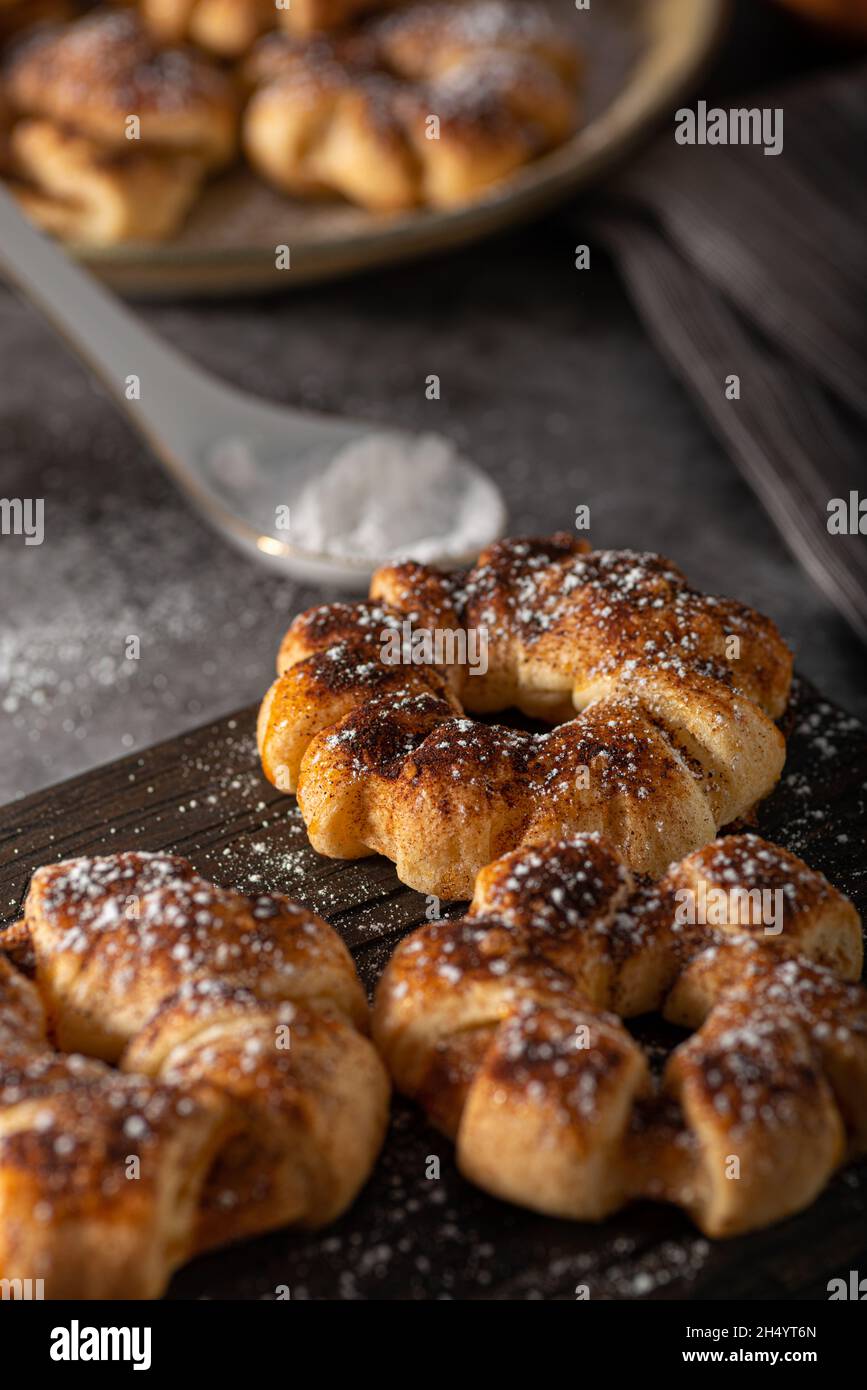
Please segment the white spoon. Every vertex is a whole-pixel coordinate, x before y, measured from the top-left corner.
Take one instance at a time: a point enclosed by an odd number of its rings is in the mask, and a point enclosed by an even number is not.
[[[0,269],[47,318],[76,354],[92,368],[172,477],[211,524],[240,549],[307,582],[358,589],[387,555],[316,553],[291,533],[291,511],[307,483],[317,478],[346,447],[382,434],[367,423],[342,420],[278,406],[244,393],[200,369],[149,330],[112,295],[26,220],[11,197],[0,187]],[[498,488],[471,464],[461,461],[459,477],[479,509],[472,550],[454,554],[445,536],[441,555],[425,558],[454,565],[471,562],[481,547],[503,533],[506,512]],[[413,502],[412,516],[423,517],[424,494]],[[289,511],[289,533],[280,529]],[[406,435],[409,454],[417,441]],[[412,552],[412,535],[408,533],[407,554]]]

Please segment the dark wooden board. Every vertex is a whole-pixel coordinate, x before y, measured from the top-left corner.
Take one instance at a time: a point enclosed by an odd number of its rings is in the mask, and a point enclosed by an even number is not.
[[[828,1278],[867,1266],[867,1163],[846,1169],[808,1211],[767,1231],[727,1242],[709,1243],[678,1210],[651,1204],[636,1205],[598,1227],[552,1220],[500,1203],[467,1184],[455,1170],[450,1143],[428,1127],[413,1107],[397,1099],[391,1133],[375,1173],[353,1209],[335,1226],[321,1233],[284,1231],[202,1258],[181,1271],[172,1283],[170,1298],[272,1299],[278,1286],[288,1285],[293,1298],[369,1298],[570,1299],[577,1285],[588,1285],[591,1298],[825,1298]],[[39,864],[60,858],[126,849],[171,849],[189,856],[202,872],[229,886],[286,892],[323,914],[345,937],[370,988],[398,938],[425,918],[426,899],[399,884],[390,863],[377,858],[347,864],[323,859],[311,851],[293,800],[281,796],[259,775],[251,709],[29,797],[0,810],[0,926],[17,919],[31,873]],[[759,811],[759,831],[799,853],[851,896],[867,920],[867,855],[864,848],[867,789],[867,730],[798,682],[788,718],[789,755],[781,785]],[[649,1045],[665,1042],[658,1023],[648,1019],[635,1030]],[[428,1156],[440,1158],[440,1179],[425,1176]]]

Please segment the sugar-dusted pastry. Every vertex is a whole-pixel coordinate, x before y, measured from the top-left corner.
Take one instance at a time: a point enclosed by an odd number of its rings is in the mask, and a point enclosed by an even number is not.
[[[542,6],[508,0],[418,0],[374,22],[369,28],[376,39],[383,63],[403,77],[426,81],[485,53],[509,53],[536,58],[570,82],[578,77],[580,65],[577,51],[561,28],[551,22]]]
[[[24,922],[0,936],[0,1271],[6,1278],[42,1276],[48,1298],[149,1298],[161,1295],[174,1269],[204,1248],[291,1223],[316,1226],[332,1221],[349,1205],[368,1175],[385,1134],[389,1087],[382,1064],[366,1035],[369,1009],[350,957],[336,933],[317,917],[278,895],[245,896],[207,883],[185,859],[157,854],[126,853],[51,865],[33,875]],[[13,961],[28,960],[36,974],[29,980],[2,953],[7,942]]]
[[[472,570],[452,577],[413,562],[382,568],[373,578],[368,602],[317,607],[295,618],[279,651],[278,674],[259,711],[259,746],[265,775],[280,789],[296,793],[312,846],[337,859],[382,853],[393,860],[401,880],[422,892],[449,898],[469,898],[479,869],[505,851],[579,831],[600,830],[610,837],[635,871],[660,874],[671,861],[712,840],[718,829],[743,816],[774,787],[783,765],[786,745],[774,722],[786,708],[792,657],[772,621],[735,601],[703,595],[663,556],[626,551],[596,551],[562,534],[543,540],[505,540],[486,549]],[[538,734],[478,719],[511,708],[556,727]],[[390,632],[428,634],[430,649],[390,641]],[[467,660],[475,645],[485,662]]]
[[[291,33],[305,35],[338,29],[355,19],[375,11],[389,9],[403,0],[289,0],[288,4],[279,7],[279,20],[282,26]]]
[[[23,114],[69,126],[109,151],[126,154],[137,141],[129,136],[129,121],[132,116],[140,121],[142,145],[168,153],[195,154],[209,168],[223,167],[236,152],[237,112],[232,85],[209,61],[187,50],[164,50],[156,47],[133,14],[100,12],[71,24],[40,31],[14,51],[7,69],[6,91],[11,104]]]
[[[159,241],[172,235],[182,223],[201,190],[204,179],[204,166],[193,156],[164,156],[136,152],[120,166],[118,160],[86,137],[49,121],[24,119],[16,124],[10,136],[12,167],[10,184],[21,206],[38,226],[62,239],[86,245],[99,246],[138,241]]]
[[[6,66],[5,96],[17,118],[9,139],[20,200],[40,224],[60,235],[96,244],[167,237],[179,226],[209,174],[230,162],[236,153],[238,112],[234,84],[205,58],[187,50],[160,50],[131,13],[99,12],[67,25],[37,31],[14,50]]]
[[[244,54],[259,36],[277,27],[293,35],[309,37],[319,32],[334,31],[368,13],[389,8],[401,0],[289,0],[288,4],[274,0],[138,0],[139,10],[151,30],[161,42],[177,43],[189,40],[223,57],[234,58]]]
[[[245,53],[258,37],[274,26],[277,19],[276,0],[141,0],[139,8],[143,18],[160,42],[176,44],[189,40],[222,57],[233,58]]]
[[[547,14],[530,5],[471,0],[469,4],[423,3],[376,19],[352,33],[313,41],[268,38],[262,56],[255,54],[247,70],[257,87],[245,115],[244,140],[249,160],[270,181],[289,193],[311,197],[337,193],[372,210],[399,210],[422,204],[449,206],[471,200],[574,132],[578,121],[578,60],[573,48]]]
[[[753,835],[728,837],[689,856],[654,884],[638,881],[612,843],[594,834],[515,851],[480,873],[469,917],[429,923],[400,942],[380,982],[374,1008],[374,1036],[399,1088],[424,1106],[430,1120],[455,1140],[458,1165],[467,1177],[499,1197],[554,1216],[600,1220],[635,1198],[666,1200],[684,1207],[707,1235],[722,1238],[765,1226],[810,1205],[842,1162],[867,1152],[867,993],[858,983],[863,957],[860,921],[851,903],[802,861]],[[669,1020],[698,1031],[672,1052],[657,1084],[644,1052],[620,1020],[660,1008]]]

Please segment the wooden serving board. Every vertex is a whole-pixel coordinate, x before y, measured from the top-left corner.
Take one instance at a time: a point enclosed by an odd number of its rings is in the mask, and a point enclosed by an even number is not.
[[[769,1230],[727,1242],[709,1243],[678,1210],[643,1202],[596,1227],[544,1218],[492,1199],[463,1180],[454,1165],[450,1143],[426,1125],[416,1109],[398,1099],[386,1148],[365,1191],[347,1216],[323,1233],[284,1231],[199,1259],[176,1275],[170,1298],[269,1299],[287,1285],[293,1298],[571,1299],[582,1284],[593,1298],[825,1298],[828,1279],[867,1266],[867,1163],[839,1174],[813,1208]],[[289,893],[326,917],[344,936],[370,988],[399,937],[425,919],[426,899],[399,884],[390,863],[379,858],[349,863],[321,859],[310,849],[294,801],[277,793],[259,774],[254,741],[254,710],[250,709],[0,809],[0,927],[17,919],[32,871],[42,863],[73,856],[131,849],[170,849],[188,856],[203,873],[228,886]],[[867,789],[867,730],[799,682],[788,717],[789,755],[781,785],[760,811],[758,830],[806,858],[852,897],[867,920],[867,855],[863,846]],[[658,1058],[672,1039],[661,1021],[639,1020],[635,1032]],[[432,1155],[440,1159],[440,1178],[425,1175]]]

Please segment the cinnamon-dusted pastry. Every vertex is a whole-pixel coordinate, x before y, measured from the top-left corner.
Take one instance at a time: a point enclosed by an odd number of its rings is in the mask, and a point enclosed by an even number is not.
[[[16,191],[31,214],[48,230],[96,244],[165,237],[175,231],[199,193],[207,174],[226,165],[234,156],[237,139],[237,100],[231,81],[199,55],[183,50],[159,50],[133,14],[100,12],[70,24],[38,31],[11,54],[6,71],[6,96],[18,119],[10,138],[14,169],[22,184]]]
[[[509,53],[534,57],[570,81],[576,80],[580,64],[576,48],[539,5],[502,0],[419,0],[368,26],[379,46],[383,62],[395,72],[407,78],[426,81],[485,53]]]
[[[773,722],[786,708],[792,656],[770,620],[734,601],[707,597],[690,588],[681,571],[658,555],[588,550],[561,534],[547,540],[501,541],[483,552],[475,569],[453,577],[411,562],[378,570],[367,603],[326,605],[299,616],[289,628],[278,658],[279,676],[262,703],[258,732],[263,768],[273,784],[296,795],[313,846],[319,853],[348,859],[379,851],[395,861],[399,877],[413,888],[447,898],[470,897],[477,872],[493,858],[516,847],[583,830],[604,831],[638,872],[661,873],[670,861],[709,841],[721,827],[743,816],[773,788],[784,762],[784,740]],[[559,727],[539,735],[463,718],[464,710],[488,715],[511,707]],[[389,636],[404,629],[448,640],[439,664],[394,648]],[[474,637],[485,648],[486,668],[466,660]]]
[[[88,1058],[58,1054],[50,1048],[41,993],[0,954],[0,1277],[9,1278],[45,1277],[47,1295],[54,1298],[153,1297],[163,1290],[169,1270],[193,1254],[191,1239],[208,1170],[237,1126],[216,1092],[207,1105],[189,1091],[156,1085],[143,1076],[127,1076]]]
[[[190,50],[160,50],[132,14],[100,12],[71,24],[39,32],[15,50],[8,67],[6,89],[11,104],[22,113],[71,127],[112,151],[127,153],[131,144],[127,124],[130,116],[139,118],[143,146],[173,153],[194,154],[209,168],[219,168],[229,162],[235,154],[237,113],[231,85],[218,69]]]
[[[223,57],[237,57],[245,53],[259,36],[278,26],[290,34],[308,37],[320,32],[333,31],[370,12],[389,8],[401,0],[292,0],[287,7],[279,7],[276,0],[139,0],[139,9],[150,29],[161,42],[174,43],[190,40]]]
[[[244,148],[252,166],[279,189],[294,196],[319,197],[338,193],[371,208],[396,209],[414,203],[417,178],[412,152],[396,112],[397,85],[386,75],[366,70],[355,72],[336,60],[330,47],[316,44],[297,54],[297,61],[286,61],[291,50],[285,48],[279,74],[255,92],[246,109],[243,131]]]
[[[389,9],[403,0],[291,0],[289,6],[279,10],[279,19],[284,28],[295,34],[308,35],[321,31],[329,31],[337,29],[354,19],[377,10]]]
[[[387,1115],[389,1082],[367,1037],[367,1005],[350,957],[336,934],[322,920],[280,896],[247,897],[206,883],[183,858],[127,853],[98,859],[70,861],[38,870],[28,895],[24,927],[15,928],[10,943],[18,960],[27,939],[36,970],[33,984],[0,956],[0,1271],[19,1278],[38,1268],[50,1297],[153,1297],[162,1293],[174,1269],[202,1249],[292,1222],[318,1226],[340,1215],[366,1179],[382,1141]],[[139,1158],[141,1183],[127,1180],[130,1156]]]
[[[196,157],[152,155],[137,151],[125,160],[70,130],[48,121],[22,120],[15,124],[9,139],[12,164],[11,188],[22,208],[37,225],[62,239],[96,247],[135,241],[160,241],[172,235],[182,223],[202,190],[205,168]]]
[[[867,1151],[867,993],[856,983],[863,957],[859,917],[850,903],[801,861],[752,835],[729,837],[689,856],[655,884],[637,881],[612,845],[594,834],[515,852],[485,868],[468,918],[429,923],[400,943],[380,982],[374,1008],[374,1036],[400,1089],[423,1104],[431,1120],[455,1140],[458,1165],[467,1177],[498,1196],[549,1214],[577,1219],[601,1219],[633,1198],[650,1197],[683,1205],[707,1236],[724,1237],[767,1225],[809,1205],[842,1161]],[[659,1084],[621,1019],[659,1008],[671,1020],[699,1030],[671,1053]]]
[[[236,57],[245,53],[256,39],[276,23],[277,13],[275,0],[141,0],[140,11],[147,25],[160,41],[166,43],[179,43],[189,40],[223,57]]]
[[[424,203],[445,207],[473,198],[540,153],[568,137],[577,124],[577,56],[550,18],[534,6],[474,0],[466,5],[447,3],[415,5],[331,41],[266,40],[264,59],[255,53],[247,74],[259,84],[246,113],[244,139],[249,159],[270,181],[291,194],[320,196],[330,190],[374,210],[396,210]]]

